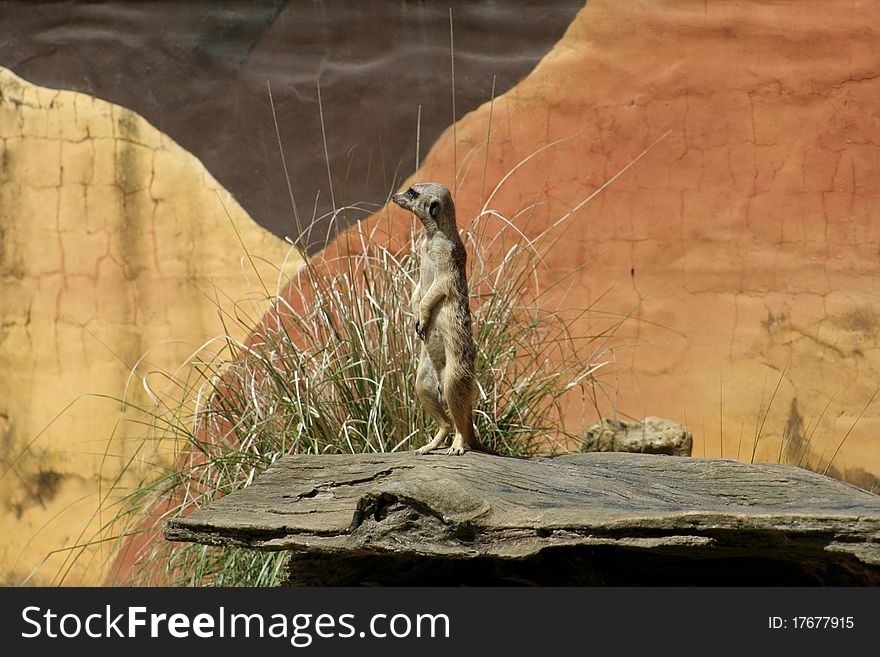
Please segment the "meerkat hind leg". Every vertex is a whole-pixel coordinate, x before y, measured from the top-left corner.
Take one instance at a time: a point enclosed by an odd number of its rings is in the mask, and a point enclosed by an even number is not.
[[[473,449],[476,445],[473,424],[473,410],[472,405],[473,393],[472,389],[468,384],[468,380],[464,378],[456,379],[452,373],[445,382],[445,396],[453,421],[455,431],[451,447],[447,451],[447,455],[462,455],[469,449]]]
[[[420,365],[416,382],[416,395],[428,413],[437,423],[439,428],[433,439],[426,445],[416,450],[417,454],[425,454],[444,445],[453,428],[451,419],[446,411],[440,392],[437,375],[430,360],[424,359]]]
[[[463,455],[467,451],[468,447],[463,437],[460,433],[456,432],[451,445],[447,451],[447,455]]]
[[[416,450],[416,453],[422,455],[427,453],[444,445],[450,432],[450,427],[444,425],[440,427],[437,433],[429,443]]]

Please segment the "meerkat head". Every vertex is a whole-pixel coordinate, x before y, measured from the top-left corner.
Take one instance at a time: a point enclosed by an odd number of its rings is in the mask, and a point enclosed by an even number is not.
[[[450,230],[457,230],[454,203],[447,187],[439,183],[415,183],[407,191],[397,194],[392,197],[393,202],[403,208],[412,212],[418,217],[429,233],[438,230],[444,232]]]

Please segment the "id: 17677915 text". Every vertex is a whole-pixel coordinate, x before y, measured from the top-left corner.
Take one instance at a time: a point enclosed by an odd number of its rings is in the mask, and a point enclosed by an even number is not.
[[[854,628],[854,617],[850,616],[793,616],[789,617],[771,616],[768,619],[768,629],[850,629]]]

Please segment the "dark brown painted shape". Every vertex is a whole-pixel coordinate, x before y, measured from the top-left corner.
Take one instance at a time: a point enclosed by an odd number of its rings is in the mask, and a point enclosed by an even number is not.
[[[281,236],[296,233],[267,95],[267,81],[271,84],[285,152],[303,225],[333,210],[319,119],[316,80],[320,79],[335,206],[360,201],[368,212],[385,203],[386,197],[415,168],[416,118],[421,103],[421,157],[451,121],[448,7],[453,6],[455,31],[456,107],[459,117],[490,98],[493,75],[497,75],[496,93],[502,93],[527,74],[563,33],[584,2],[567,0],[549,5],[533,0],[517,0],[503,3],[376,0],[337,2],[315,0],[307,2],[113,2],[100,4],[0,2],[0,64],[36,84],[85,92],[133,109],[196,155],[258,222]],[[310,234],[311,251],[323,245],[327,231],[326,219]],[[351,212],[340,220],[349,223],[365,216]]]

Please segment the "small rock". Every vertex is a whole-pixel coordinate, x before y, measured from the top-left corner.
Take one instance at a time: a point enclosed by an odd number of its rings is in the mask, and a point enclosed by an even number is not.
[[[692,449],[692,435],[685,425],[664,418],[648,417],[642,421],[629,423],[619,420],[601,419],[585,430],[581,452],[628,452],[671,455],[676,456],[690,456]]]

